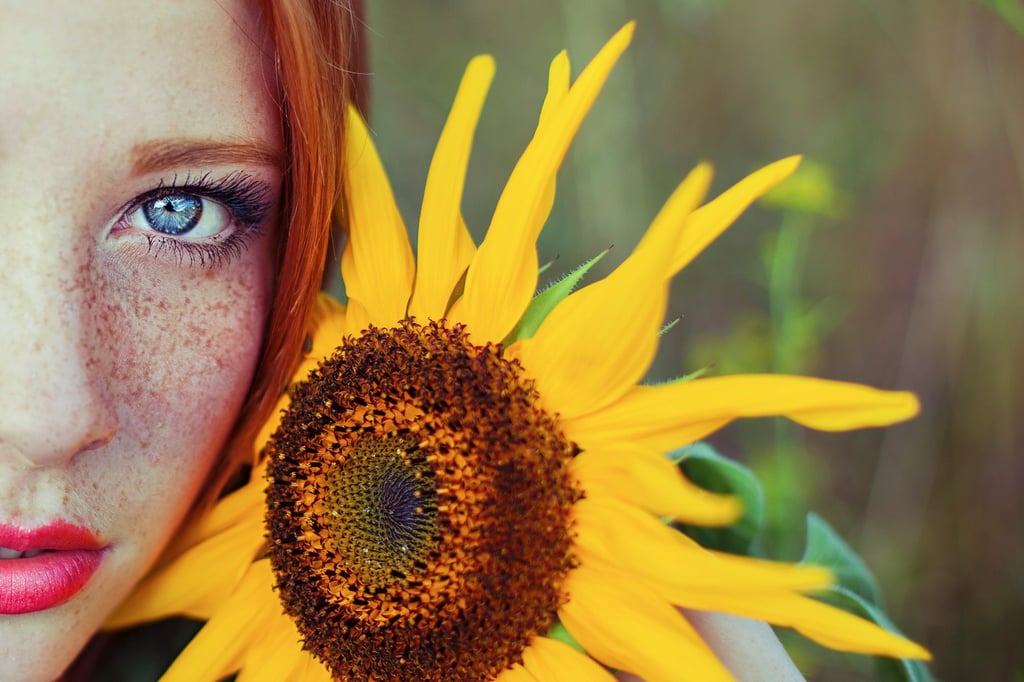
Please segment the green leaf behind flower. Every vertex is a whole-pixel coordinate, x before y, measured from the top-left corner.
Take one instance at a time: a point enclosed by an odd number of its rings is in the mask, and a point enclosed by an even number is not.
[[[678,524],[676,527],[707,548],[739,554],[749,554],[751,546],[761,529],[764,517],[764,495],[760,483],[751,471],[742,465],[719,454],[708,443],[698,442],[670,453],[669,457],[678,463],[686,477],[696,484],[713,492],[737,495],[743,504],[744,513],[740,520],[726,528],[708,528]]]
[[[879,588],[873,574],[861,558],[839,535],[829,524],[816,514],[812,512],[807,515],[807,534],[806,547],[801,562],[829,568],[835,575],[839,585],[872,604],[881,605],[881,600]]]

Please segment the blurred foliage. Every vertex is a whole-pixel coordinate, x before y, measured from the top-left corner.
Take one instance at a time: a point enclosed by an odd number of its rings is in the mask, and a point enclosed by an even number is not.
[[[395,0],[369,4],[373,73],[373,123],[404,214],[413,231],[428,162],[462,70],[472,54],[494,53],[499,69],[477,135],[463,211],[474,235],[483,235],[496,197],[536,121],[550,58],[564,46],[576,70],[628,18],[638,19],[637,35],[585,123],[560,176],[559,198],[539,245],[542,260],[558,256],[562,273],[615,245],[587,277],[605,274],[627,254],[674,185],[702,158],[716,163],[718,192],[758,165],[795,153],[805,154],[804,170],[789,185],[746,216],[675,280],[669,318],[682,321],[666,332],[652,378],[679,376],[709,366],[711,372],[790,371],[915,390],[924,404],[918,420],[889,429],[830,436],[763,419],[737,424],[712,439],[718,451],[747,461],[766,485],[764,531],[800,527],[807,509],[819,510],[876,571],[894,622],[937,655],[933,670],[939,680],[1024,680],[1024,660],[1015,639],[1024,626],[1024,553],[1020,548],[1024,478],[1024,318],[1018,292],[1024,289],[1024,89],[1019,0],[866,0],[746,2],[739,0],[521,0],[515,3]],[[836,682],[873,675],[851,656],[817,656],[809,679]],[[797,560],[801,545],[779,530],[775,550]]]

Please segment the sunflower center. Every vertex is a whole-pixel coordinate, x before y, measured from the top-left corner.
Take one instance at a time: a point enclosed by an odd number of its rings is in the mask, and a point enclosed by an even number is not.
[[[405,578],[418,562],[422,566],[438,543],[436,496],[432,472],[425,459],[412,442],[404,439],[367,437],[356,442],[348,459],[333,471],[327,473],[325,502],[329,510],[329,529],[331,536],[337,540],[339,560],[351,569],[361,583],[372,589],[384,588],[396,578]]]
[[[580,495],[568,472],[575,447],[562,436],[556,417],[541,409],[536,392],[518,364],[503,358],[500,345],[474,346],[462,328],[406,321],[391,329],[372,328],[345,343],[295,390],[291,406],[269,448],[268,523],[271,561],[284,609],[296,622],[306,648],[319,657],[339,680],[489,680],[517,661],[534,636],[547,632],[565,598],[563,580],[573,565],[571,509]]]

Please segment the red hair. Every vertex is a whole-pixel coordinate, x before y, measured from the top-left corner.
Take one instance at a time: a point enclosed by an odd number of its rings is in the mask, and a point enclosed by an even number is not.
[[[367,63],[362,0],[336,1],[312,0],[262,0],[263,17],[274,46],[288,164],[285,173],[278,240],[274,293],[261,358],[231,443],[209,477],[203,502],[222,487],[225,480],[251,457],[253,437],[268,416],[292,374],[305,336],[306,322],[323,279],[329,246],[342,227],[331,222],[335,207],[343,195],[341,155],[346,107],[352,101],[365,115],[368,96]]]

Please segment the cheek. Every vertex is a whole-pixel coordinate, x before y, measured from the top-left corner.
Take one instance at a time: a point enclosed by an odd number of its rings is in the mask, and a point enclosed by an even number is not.
[[[144,525],[154,530],[165,530],[187,509],[231,431],[250,384],[259,351],[269,296],[269,257],[251,250],[244,262],[233,263],[229,271],[135,263],[117,273],[118,284],[110,281],[99,291],[122,292],[106,302],[97,318],[96,333],[110,350],[109,399],[116,406],[119,428],[109,456],[96,463],[93,474],[103,480],[121,480],[122,509],[128,508],[152,522]]]

